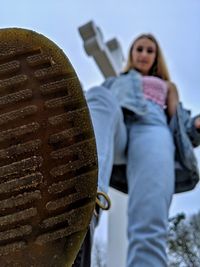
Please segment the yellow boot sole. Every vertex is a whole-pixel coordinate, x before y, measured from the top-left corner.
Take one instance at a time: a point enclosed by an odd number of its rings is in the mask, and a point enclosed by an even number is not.
[[[0,266],[14,267],[54,267],[71,266],[77,254],[88,228],[94,208],[97,188],[97,159],[95,139],[88,109],[78,78],[68,59],[60,48],[46,37],[30,30],[14,28],[0,29]]]

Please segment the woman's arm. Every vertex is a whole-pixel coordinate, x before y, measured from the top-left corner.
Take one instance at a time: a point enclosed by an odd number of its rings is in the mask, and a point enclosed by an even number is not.
[[[179,100],[178,91],[175,84],[171,82],[167,82],[168,88],[168,92],[166,104],[167,106],[167,113],[169,117],[170,119],[176,111],[178,103],[179,103]]]

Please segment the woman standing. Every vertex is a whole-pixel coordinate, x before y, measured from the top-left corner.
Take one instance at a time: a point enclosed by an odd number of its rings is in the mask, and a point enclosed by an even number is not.
[[[161,50],[157,41],[151,34],[142,34],[132,43],[129,53],[127,65],[123,74],[116,78],[109,78],[100,86],[93,88],[86,93],[86,97],[90,110],[96,137],[98,158],[99,158],[99,190],[107,192],[110,180],[113,164],[122,164],[126,163],[126,173],[128,188],[128,244],[127,267],[162,267],[167,266],[166,244],[168,220],[168,214],[171,201],[175,188],[175,145],[173,137],[168,124],[176,112],[179,102],[178,92],[176,87],[170,80],[169,75]],[[200,119],[198,116],[194,121],[195,133],[199,139]]]

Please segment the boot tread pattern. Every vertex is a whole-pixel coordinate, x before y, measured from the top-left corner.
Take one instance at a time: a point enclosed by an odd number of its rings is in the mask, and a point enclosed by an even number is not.
[[[97,171],[96,147],[92,128],[89,118],[88,109],[81,90],[79,81],[71,66],[64,67],[57,56],[50,52],[49,48],[45,49],[38,44],[23,45],[24,40],[16,42],[11,38],[11,46],[0,57],[0,184],[0,256],[5,256],[26,249],[29,245],[30,241],[37,246],[65,238],[79,231],[86,231],[94,206]]]

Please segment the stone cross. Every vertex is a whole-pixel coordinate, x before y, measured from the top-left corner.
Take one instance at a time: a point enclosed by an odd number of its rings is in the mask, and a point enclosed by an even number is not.
[[[106,42],[104,42],[104,40],[102,32],[99,27],[95,25],[96,24],[92,21],[89,22],[83,25],[78,28],[80,34],[83,41],[83,45],[86,52],[88,56],[92,56],[93,57],[101,72],[105,78],[112,76],[116,76],[122,71],[122,67],[124,59],[124,58],[121,46],[119,42],[116,38],[114,38]]]

